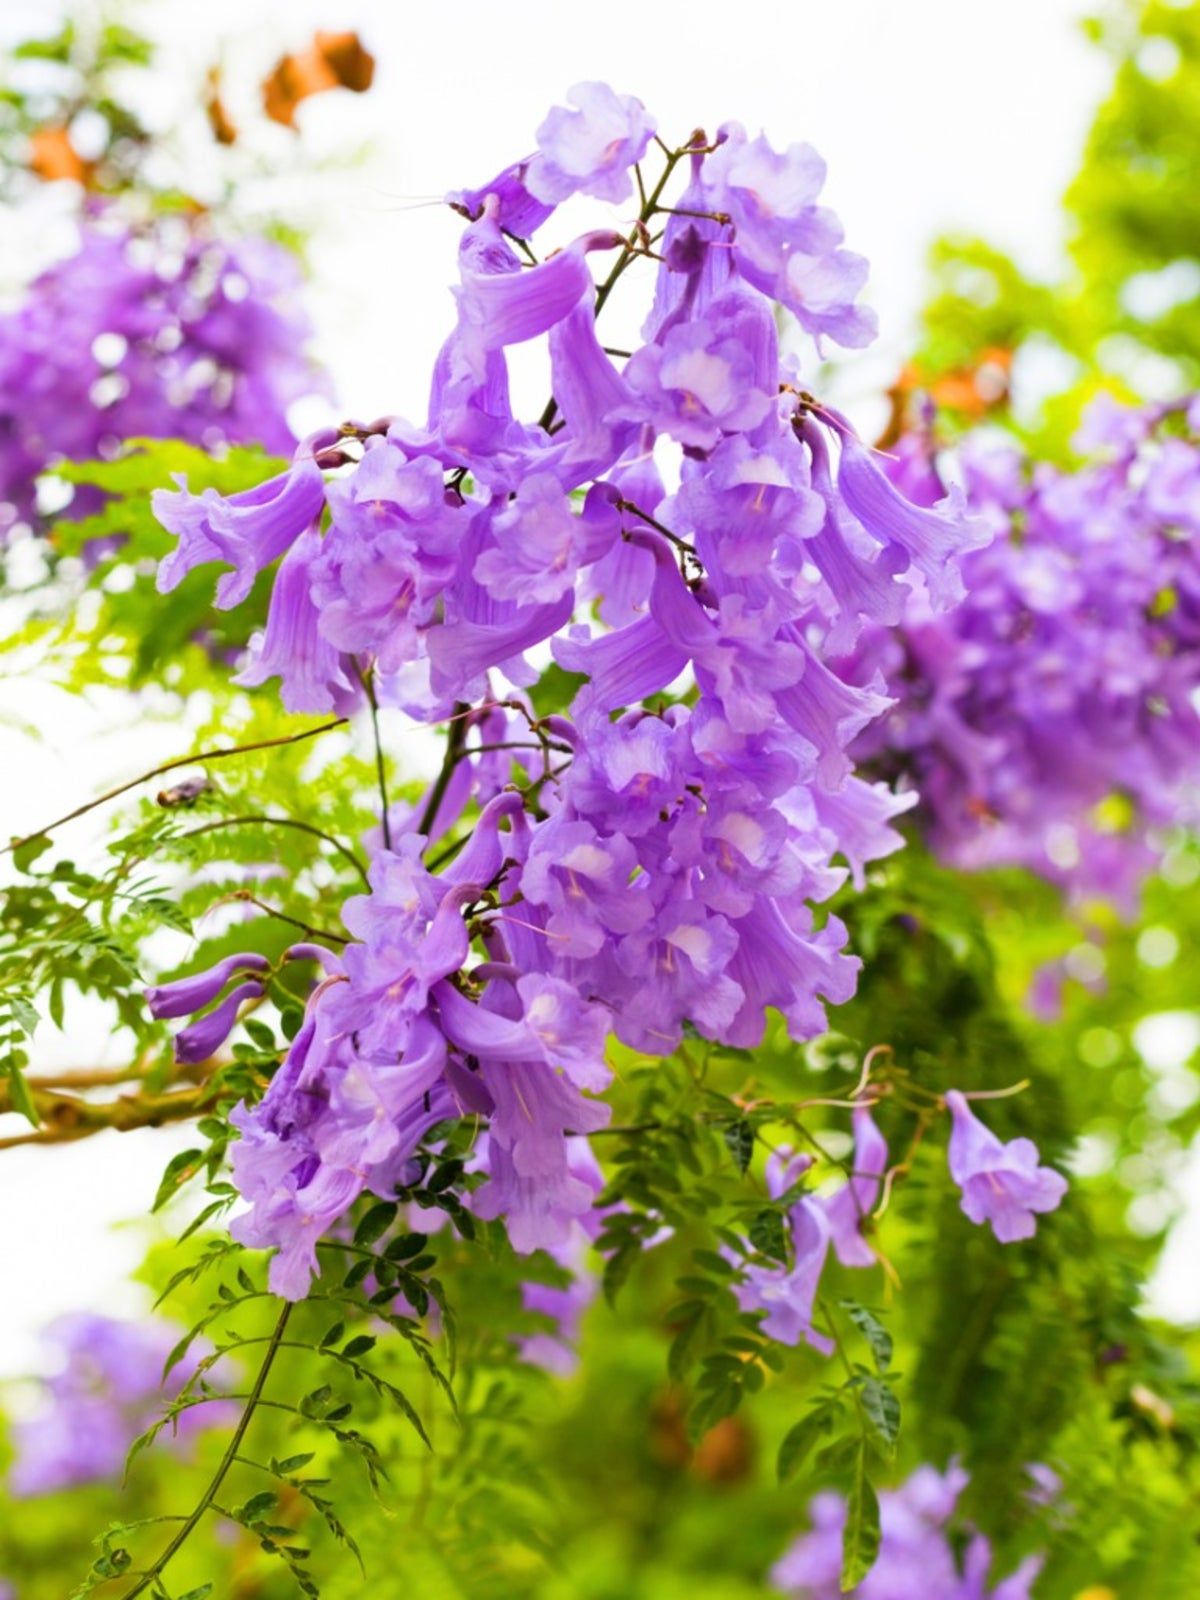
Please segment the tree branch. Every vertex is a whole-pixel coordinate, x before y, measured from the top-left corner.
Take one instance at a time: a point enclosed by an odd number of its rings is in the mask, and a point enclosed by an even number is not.
[[[180,768],[250,752],[292,744],[316,737],[348,722],[349,718],[341,717],[322,725],[298,733],[226,748],[216,748],[177,758],[156,767],[112,789],[46,825],[11,841],[0,849],[0,855],[11,852],[32,841],[49,833],[150,780]]]

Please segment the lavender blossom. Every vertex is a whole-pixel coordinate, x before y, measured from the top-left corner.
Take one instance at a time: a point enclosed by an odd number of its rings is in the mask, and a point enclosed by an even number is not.
[[[285,250],[261,238],[227,242],[212,235],[204,218],[171,217],[135,231],[102,212],[81,226],[78,250],[34,279],[15,309],[0,316],[0,534],[18,522],[38,524],[34,480],[59,459],[85,460],[109,453],[122,439],[140,436],[181,438],[214,448],[222,442],[258,443],[271,452],[288,452],[295,442],[286,415],[294,401],[326,391],[326,381],[303,353],[311,330],[298,304],[299,270]],[[97,507],[95,491],[77,490],[70,515],[86,514]]]
[[[42,1403],[34,1415],[14,1426],[15,1457],[9,1476],[10,1491],[20,1499],[91,1482],[119,1479],[131,1441],[157,1418],[166,1402],[177,1395],[209,1347],[198,1341],[163,1380],[163,1364],[176,1341],[177,1331],[162,1323],[129,1323],[82,1311],[59,1319],[47,1331],[47,1342],[61,1359],[60,1370],[42,1380]],[[232,1407],[218,1399],[185,1408],[164,1437],[178,1448],[199,1430],[228,1421]]]
[[[619,204],[633,192],[629,170],[644,154],[657,125],[639,100],[631,96],[618,96],[604,83],[588,82],[575,85],[566,95],[572,110],[553,108],[537,132],[538,151],[529,164],[525,180],[528,191],[542,202],[557,203],[579,192]]]
[[[1031,1587],[1043,1565],[1040,1557],[1027,1558],[1011,1575],[988,1587],[993,1552],[986,1537],[970,1530],[961,1557],[957,1553],[956,1529],[952,1528],[956,1504],[968,1481],[967,1473],[953,1462],[943,1474],[929,1465],[918,1467],[900,1487],[880,1493],[881,1544],[878,1559],[865,1579],[849,1593],[861,1600],[895,1600],[924,1594],[939,1600],[1031,1600]],[[792,1600],[839,1600],[846,1504],[840,1495],[824,1491],[810,1502],[811,1526],[770,1570],[771,1587]]]
[[[389,1196],[424,1138],[440,1123],[469,1114],[487,1125],[486,1181],[471,1198],[481,1218],[503,1217],[516,1250],[564,1250],[591,1211],[595,1191],[571,1166],[572,1140],[605,1124],[609,1037],[645,1054],[670,1054],[686,1032],[752,1049],[774,1008],[798,1041],[824,1030],[827,1007],[852,995],[858,971],[842,921],[814,909],[902,843],[891,823],[912,802],[854,776],[853,745],[890,705],[883,672],[840,669],[836,651],[898,621],[909,601],[957,593],[956,559],[982,537],[951,502],[934,511],[905,502],[839,416],[814,402],[779,356],[775,316],[783,304],[813,333],[861,343],[871,320],[856,304],[864,270],[816,199],[824,168],[804,146],[779,154],[733,127],[693,146],[685,191],[668,213],[645,338],[627,358],[603,346],[592,259],[629,242],[609,228],[589,230],[538,262],[517,248],[569,194],[622,200],[655,126],[639,103],[584,84],[542,125],[537,153],[451,201],[468,219],[459,247],[455,321],[437,359],[424,423],[393,418],[307,441],[288,473],[242,496],[165,495],[158,510],[180,542],[159,573],[164,588],[197,564],[224,560],[217,601],[233,605],[280,556],[268,618],[240,680],[253,687],[276,675],[289,709],[350,711],[365,673],[377,701],[428,724],[455,717],[455,750],[433,800],[389,808],[390,851],[373,835],[369,893],[345,905],[346,951],[328,958],[287,1057],[259,1104],[236,1111],[235,1179],[250,1208],[233,1226],[242,1241],[275,1249],[271,1286],[292,1298],[306,1292],[325,1233],[364,1192]],[[812,1300],[831,1242],[843,1259],[864,1258],[856,1207],[873,1203],[882,1156],[860,1119],[859,1167],[848,1195],[796,1201],[787,1268],[749,1267],[742,1290],[781,1339],[814,1341]],[[513,412],[507,349],[544,337],[554,401],[536,422]],[[524,696],[548,655],[584,680],[567,715],[539,719]],[[189,1050],[231,1021],[232,997],[189,1029]],[[669,495],[655,458],[675,456]],[[440,841],[461,825],[466,843],[451,852]]]
[[[1039,1164],[1038,1151],[1032,1141],[1024,1137],[1003,1143],[979,1121],[960,1092],[951,1090],[944,1098],[953,1124],[949,1147],[950,1175],[962,1191],[962,1210],[976,1224],[990,1222],[996,1238],[1004,1244],[1031,1237],[1036,1232],[1036,1215],[1056,1210],[1066,1193],[1067,1181],[1057,1171]]]

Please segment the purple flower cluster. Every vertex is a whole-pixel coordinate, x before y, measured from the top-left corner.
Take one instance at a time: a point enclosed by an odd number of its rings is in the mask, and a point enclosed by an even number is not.
[[[799,1189],[788,1213],[788,1264],[779,1266],[748,1265],[741,1271],[735,1292],[741,1311],[763,1313],[761,1329],[778,1342],[796,1346],[802,1339],[826,1356],[832,1352],[833,1342],[813,1327],[813,1316],[820,1280],[831,1246],[842,1266],[871,1267],[877,1259],[862,1230],[878,1199],[888,1155],[886,1143],[875,1124],[867,1105],[854,1111],[855,1144],[850,1177],[831,1197],[814,1196]],[[781,1148],[769,1158],[765,1176],[770,1197],[779,1200],[798,1186],[812,1165],[812,1158]]]
[[[854,1148],[846,1181],[831,1196],[805,1192],[804,1183],[813,1159],[781,1147],[768,1159],[765,1177],[771,1198],[788,1200],[785,1265],[741,1264],[733,1251],[726,1254],[740,1268],[734,1290],[741,1311],[762,1314],[761,1329],[776,1341],[795,1346],[803,1340],[823,1354],[831,1354],[834,1343],[812,1323],[817,1296],[830,1249],[844,1268],[870,1268],[879,1259],[866,1236],[867,1224],[877,1204],[888,1165],[888,1146],[874,1121],[867,1102],[853,1110]],[[961,1191],[963,1212],[976,1224],[990,1223],[997,1241],[1008,1243],[1034,1236],[1037,1215],[1057,1209],[1067,1189],[1067,1180],[1054,1170],[1040,1165],[1037,1149],[1028,1138],[1002,1142],[971,1112],[966,1095],[952,1090],[944,1097],[952,1127],[948,1152],[950,1176]]]
[[[842,250],[838,222],[815,202],[824,169],[807,146],[778,153],[733,125],[664,158],[689,176],[675,206],[638,173],[644,218],[628,236],[594,230],[538,260],[529,241],[568,192],[622,198],[654,127],[638,102],[586,84],[542,125],[536,154],[452,202],[465,214],[455,326],[437,361],[425,425],[390,418],[306,440],[288,473],[244,495],[160,493],[156,512],[180,542],[159,573],[164,589],[201,562],[224,563],[216,603],[236,606],[257,573],[279,560],[268,620],[241,681],[280,678],[283,703],[296,711],[352,710],[370,672],[378,701],[452,729],[443,779],[424,809],[393,822],[391,848],[374,851],[369,892],[344,909],[353,944],[326,965],[292,1049],[261,1103],[239,1110],[235,1178],[252,1209],[234,1225],[245,1242],[278,1248],[271,1283],[281,1294],[304,1294],[320,1237],[364,1189],[389,1195],[421,1137],[440,1121],[468,1113],[487,1119],[487,1181],[473,1199],[482,1217],[504,1217],[516,1249],[560,1248],[594,1197],[566,1159],[570,1140],[604,1125],[608,1035],[650,1055],[672,1052],[687,1028],[738,1047],[754,1046],[773,1007],[799,1040],[813,1036],[856,983],[843,925],[812,908],[902,842],[890,823],[911,801],[854,777],[848,746],[888,705],[880,680],[849,681],[831,668],[823,640],[851,647],[865,624],[897,622],[915,573],[939,600],[959,595],[956,557],[984,537],[951,502],[932,510],[906,501],[842,416],[818,404],[781,364],[775,314],[783,306],[815,335],[862,343],[871,323],[856,301],[864,264]],[[603,348],[596,318],[615,280],[648,252],[660,262],[643,344],[625,358]],[[520,420],[510,407],[506,349],[544,336],[553,398],[538,422]],[[536,717],[526,694],[550,659],[582,680],[568,716]],[[611,265],[598,293],[590,262],[607,253]],[[654,215],[666,216],[656,250],[647,246]]]
[[[60,1370],[43,1380],[43,1402],[36,1413],[13,1426],[14,1457],[8,1488],[15,1497],[28,1497],[95,1481],[119,1478],[131,1441],[158,1417],[164,1402],[178,1394],[207,1349],[197,1344],[174,1368],[164,1384],[163,1365],[179,1334],[167,1324],[150,1322],[130,1323],[82,1311],[59,1319],[47,1331],[46,1339],[61,1359]],[[180,1439],[227,1420],[230,1406],[216,1399],[187,1407],[168,1431],[170,1439]]]
[[[286,414],[293,402],[324,389],[324,380],[302,353],[311,329],[298,304],[299,269],[286,250],[262,238],[219,241],[199,222],[176,217],[134,230],[101,213],[82,226],[78,250],[34,279],[15,309],[0,315],[0,536],[19,523],[37,524],[35,480],[58,459],[87,460],[110,453],[123,438],[172,437],[215,448],[226,442],[261,444],[272,453],[290,452],[295,442]],[[91,509],[86,494],[77,497],[76,511]]]
[[[1193,815],[1200,768],[1200,719],[1194,693],[1200,674],[1200,455],[1193,430],[1200,428],[1200,405],[1130,409],[1105,400],[1095,405],[1076,444],[1093,455],[1074,471],[1029,463],[1015,447],[971,443],[961,455],[970,508],[996,532],[994,542],[966,559],[967,597],[956,609],[936,614],[914,603],[899,630],[873,629],[860,639],[852,666],[862,682],[883,676],[900,702],[859,740],[855,753],[918,788],[927,836],[939,856],[966,869],[1018,863],[1068,887],[1075,896],[1099,895],[1127,906],[1157,858],[1162,829]],[[927,446],[916,434],[903,441],[893,473],[917,498],[942,493]]]
[[[953,1463],[943,1474],[931,1466],[920,1466],[900,1487],[880,1494],[881,1542],[879,1556],[867,1577],[850,1592],[861,1600],[898,1600],[927,1595],[932,1600],[1028,1600],[1042,1564],[1041,1557],[1028,1557],[1013,1573],[993,1585],[988,1582],[993,1556],[989,1541],[979,1532],[969,1532],[961,1551],[951,1523],[969,1476]],[[792,1600],[839,1600],[846,1502],[836,1493],[821,1493],[810,1505],[812,1527],[798,1538],[770,1572],[771,1586]]]

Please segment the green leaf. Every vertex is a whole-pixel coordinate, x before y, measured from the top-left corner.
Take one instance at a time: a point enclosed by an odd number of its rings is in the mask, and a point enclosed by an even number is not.
[[[453,1185],[462,1176],[463,1166],[462,1161],[450,1161],[443,1164],[426,1185],[427,1191],[432,1194],[439,1194]]]
[[[32,1038],[40,1022],[38,1013],[30,1001],[21,995],[12,994],[4,998],[18,1026],[27,1037]]]
[[[156,1213],[204,1164],[205,1152],[198,1149],[189,1149],[176,1154],[168,1164],[161,1179],[151,1210]]]
[[[249,1038],[263,1050],[269,1052],[277,1050],[278,1046],[272,1029],[261,1021],[253,1018],[247,1018],[243,1025]]]
[[[667,1364],[669,1376],[676,1382],[681,1381],[694,1360],[692,1351],[704,1323],[704,1311],[702,1307],[683,1322],[674,1336],[669,1350]]]
[[[384,1252],[385,1257],[392,1261],[399,1261],[420,1255],[423,1252],[429,1236],[422,1233],[401,1235],[389,1242]]]
[[[551,663],[529,691],[529,698],[536,715],[540,718],[556,712],[565,711],[578,690],[587,680],[586,675],[567,671],[556,663]]]
[[[342,1354],[347,1357],[353,1359],[366,1354],[375,1347],[376,1339],[370,1335],[358,1335],[350,1340],[343,1348]]]
[[[35,1129],[40,1126],[40,1119],[30,1091],[22,1070],[23,1057],[16,1052],[10,1052],[4,1064],[4,1070],[8,1078],[10,1099],[12,1108],[26,1118]]]
[[[871,1569],[878,1555],[880,1540],[879,1506],[875,1491],[867,1476],[866,1447],[864,1443],[859,1448],[847,1507],[840,1586],[841,1592],[846,1593],[854,1589]]]
[[[53,843],[46,834],[38,834],[26,839],[12,850],[12,858],[15,866],[23,873],[28,873],[30,867]]]
[[[746,1174],[753,1153],[754,1139],[754,1130],[750,1123],[743,1118],[723,1126],[722,1135],[725,1143],[731,1154],[740,1173]]]
[[[359,1221],[354,1234],[354,1243],[361,1246],[370,1245],[380,1238],[394,1222],[399,1208],[394,1202],[382,1201],[371,1207]]]
[[[783,1218],[779,1211],[767,1208],[756,1214],[749,1227],[749,1241],[756,1250],[774,1260],[785,1263],[787,1259],[787,1241]]]
[[[851,1300],[844,1299],[839,1303],[869,1344],[878,1372],[883,1373],[890,1367],[893,1351],[892,1336],[871,1311]]]
[[[792,1477],[805,1457],[831,1430],[834,1412],[827,1406],[823,1405],[812,1411],[793,1426],[785,1436],[780,1446],[777,1458],[777,1480],[782,1484]]]
[[[894,1451],[900,1431],[901,1413],[899,1401],[892,1389],[881,1378],[869,1377],[861,1384],[860,1397],[866,1414],[876,1432],[889,1452]]]
[[[274,1490],[264,1490],[255,1494],[238,1509],[238,1515],[240,1519],[248,1522],[260,1521],[270,1511],[274,1510],[276,1503],[276,1495]]]
[[[140,908],[151,913],[163,924],[186,935],[191,935],[193,931],[192,921],[174,903],[160,896],[147,896],[139,899],[137,903]]]

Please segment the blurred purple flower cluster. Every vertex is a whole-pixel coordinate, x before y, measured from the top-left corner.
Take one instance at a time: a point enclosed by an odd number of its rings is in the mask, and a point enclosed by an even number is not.
[[[36,478],[58,460],[89,460],[112,452],[124,438],[170,436],[215,449],[226,443],[258,443],[273,453],[288,453],[296,443],[286,417],[293,402],[325,390],[325,381],[303,352],[311,329],[299,303],[299,268],[287,250],[263,238],[217,239],[202,218],[169,217],[135,229],[102,211],[84,220],[77,251],[48,268],[29,285],[15,308],[0,315],[0,536],[19,523],[38,524]],[[77,494],[72,516],[93,509],[96,491],[84,489]]]
[[[1075,898],[1100,895],[1127,909],[1158,858],[1164,830],[1193,816],[1200,769],[1200,716],[1194,694],[1200,674],[1200,448],[1200,402],[1133,409],[1102,399],[1092,409],[1075,444],[1090,457],[1074,471],[1031,462],[1013,445],[971,440],[960,455],[968,501],[996,537],[964,563],[968,595],[957,608],[937,614],[915,601],[899,629],[874,628],[861,637],[850,666],[859,682],[874,682],[881,673],[900,702],[856,742],[855,755],[919,790],[925,834],[940,857],[961,868],[1023,865],[1067,887]],[[891,471],[908,493],[922,500],[943,494],[926,440],[915,434],[902,441]]]
[[[961,1533],[952,1526],[958,1499],[969,1481],[966,1472],[953,1463],[943,1474],[930,1466],[920,1466],[900,1487],[880,1494],[881,1541],[878,1559],[865,1579],[849,1592],[860,1600],[911,1600],[925,1595],[931,1600],[1028,1600],[1042,1563],[1038,1557],[1027,1558],[1010,1576],[989,1584],[992,1555],[989,1541],[979,1532]],[[840,1586],[846,1506],[842,1497],[829,1491],[816,1496],[810,1506],[812,1528],[795,1541],[771,1571],[772,1586],[791,1600],[837,1600],[843,1592]]]
[[[46,1340],[60,1359],[60,1369],[42,1381],[43,1397],[36,1411],[13,1426],[14,1457],[8,1484],[13,1496],[28,1497],[91,1482],[119,1479],[131,1441],[160,1415],[165,1402],[177,1395],[208,1350],[203,1344],[194,1345],[164,1381],[163,1366],[179,1334],[171,1325],[149,1321],[133,1323],[81,1311],[61,1318],[47,1330]],[[221,1400],[203,1401],[184,1410],[165,1432],[168,1439],[185,1440],[198,1431],[228,1421],[230,1406]]]

